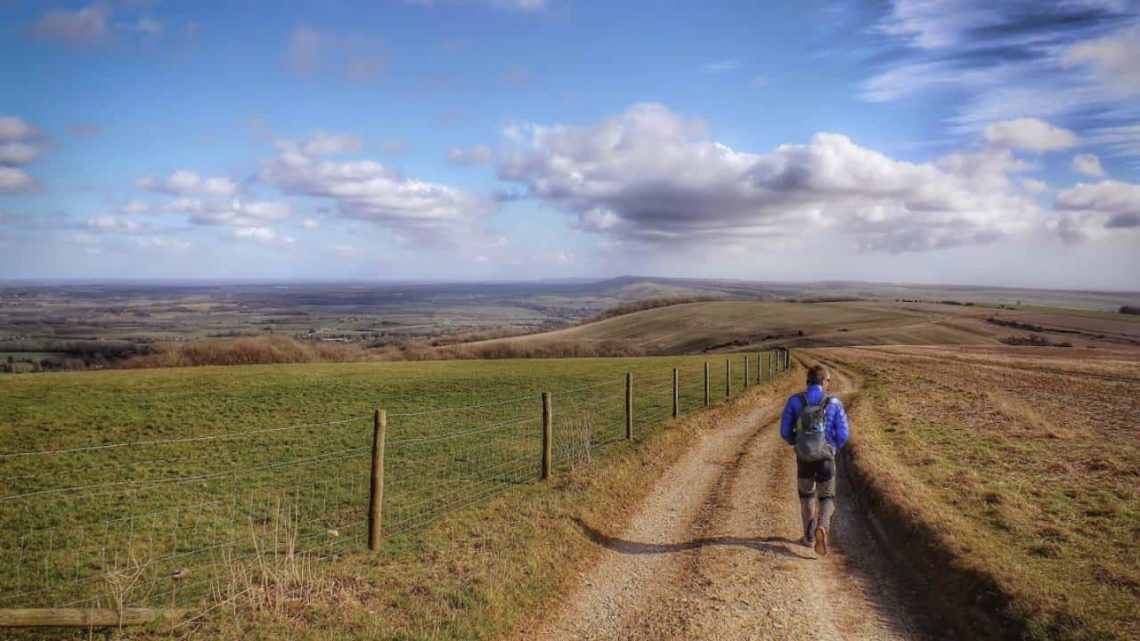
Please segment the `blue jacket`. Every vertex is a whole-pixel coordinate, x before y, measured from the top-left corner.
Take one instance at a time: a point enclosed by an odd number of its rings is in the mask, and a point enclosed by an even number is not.
[[[838,450],[847,442],[849,435],[849,429],[847,417],[839,398],[833,396],[826,410],[827,425],[826,432],[826,440]],[[781,437],[792,446],[795,442],[795,429],[798,419],[804,408],[799,394],[795,394],[788,399],[783,412],[781,422]],[[810,404],[817,404],[824,398],[823,386],[813,385],[807,388],[806,393],[807,399]]]

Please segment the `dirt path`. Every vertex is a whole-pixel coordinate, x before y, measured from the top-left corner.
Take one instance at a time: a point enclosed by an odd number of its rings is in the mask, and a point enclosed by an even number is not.
[[[868,535],[868,524],[856,514],[842,481],[833,531],[833,553],[823,559],[795,542],[801,530],[796,494],[794,456],[777,434],[783,399],[762,404],[742,419],[705,436],[666,474],[625,530],[611,533],[601,524],[581,523],[584,533],[606,549],[597,565],[584,575],[556,619],[527,637],[564,640],[623,639],[884,639],[912,639],[918,636],[904,618],[888,574]],[[851,391],[852,380],[839,376],[836,392]]]

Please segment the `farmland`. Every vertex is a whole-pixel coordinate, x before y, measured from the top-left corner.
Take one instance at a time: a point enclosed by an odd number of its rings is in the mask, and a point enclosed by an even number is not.
[[[11,376],[0,380],[4,404],[0,412],[4,449],[0,456],[5,566],[17,569],[3,577],[4,605],[105,605],[114,602],[96,577],[110,573],[146,568],[131,600],[158,603],[191,603],[217,587],[219,573],[231,560],[252,554],[258,537],[279,537],[283,527],[302,548],[335,555],[363,547],[373,408],[384,407],[388,415],[384,529],[394,555],[415,541],[406,537],[440,515],[531,483],[537,476],[541,449],[541,392],[551,390],[558,429],[552,449],[560,474],[625,449],[625,373],[633,374],[635,444],[671,417],[673,367],[680,375],[679,411],[688,414],[704,405],[704,357],[661,358],[498,361],[230,367]],[[712,399],[724,398],[727,390],[723,358],[710,370]],[[743,390],[743,357],[734,355],[728,392]],[[756,383],[756,355],[752,355],[751,383]]]
[[[1006,339],[1038,334],[1045,340],[1077,346],[1132,346],[1140,344],[1140,318],[1130,315],[1101,313],[1091,316],[1082,311],[1000,309],[977,305],[860,301],[805,303],[752,301],[723,301],[691,303],[643,311],[550,332],[472,343],[469,348],[511,345],[524,349],[562,342],[616,342],[659,353],[690,353],[699,351],[760,349],[777,345],[809,347],[878,344],[949,345],[999,345]]]
[[[1132,639],[1140,629],[1135,606],[1140,580],[1135,544],[1140,532],[1140,439],[1133,418],[1140,410],[1140,369],[1135,352],[969,348],[868,347],[809,351],[809,356],[835,364],[863,387],[852,420],[862,428],[853,437],[853,461],[869,491],[883,499],[905,538],[926,539],[931,547],[956,559],[956,569],[925,566],[938,555],[922,551],[921,568],[945,575],[947,588],[954,573],[973,572],[973,584],[954,588],[982,592],[987,581],[1005,601],[987,601],[989,622],[1003,619],[1034,639]],[[947,599],[945,589],[933,598]],[[982,636],[997,636],[992,628]]]

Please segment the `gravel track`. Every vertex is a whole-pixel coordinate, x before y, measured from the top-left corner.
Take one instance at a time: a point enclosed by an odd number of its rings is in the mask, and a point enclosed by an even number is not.
[[[833,553],[823,558],[794,542],[801,535],[793,454],[778,436],[778,424],[783,398],[759,403],[750,413],[705,435],[672,466],[622,531],[608,531],[604,524],[580,523],[584,534],[605,548],[597,564],[586,573],[552,620],[526,635],[530,638],[561,640],[640,639],[798,639],[891,640],[920,638],[907,616],[889,568],[870,535],[871,521],[858,514],[841,475],[837,513],[833,523]],[[835,390],[843,397],[854,390],[853,379],[839,374]],[[782,392],[791,393],[799,386],[787,381]]]

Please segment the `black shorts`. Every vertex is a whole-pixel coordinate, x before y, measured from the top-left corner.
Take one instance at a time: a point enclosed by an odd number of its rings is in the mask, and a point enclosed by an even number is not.
[[[830,458],[822,461],[808,462],[797,460],[797,479],[811,479],[818,483],[826,483],[832,480],[835,476],[835,458]]]

